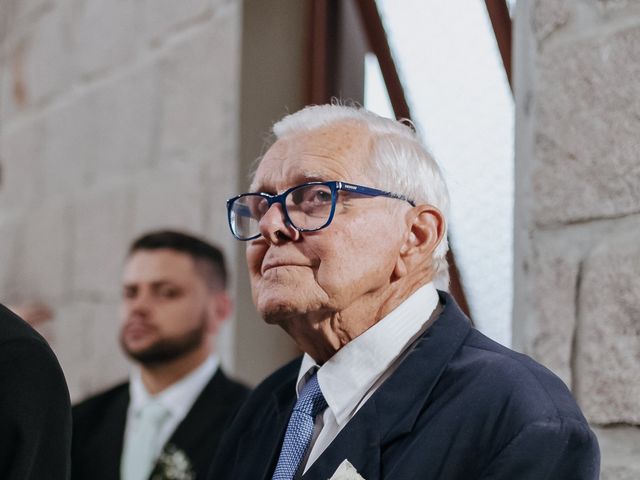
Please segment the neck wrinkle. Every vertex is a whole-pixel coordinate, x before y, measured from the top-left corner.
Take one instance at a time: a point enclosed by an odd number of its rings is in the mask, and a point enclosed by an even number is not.
[[[429,278],[418,278],[404,277],[399,280],[391,283],[382,291],[372,292],[362,297],[358,301],[341,311],[316,313],[298,316],[289,320],[282,326],[285,330],[294,340],[300,349],[311,356],[319,365],[323,364],[345,345],[369,329],[396,308],[418,289],[429,282]]]

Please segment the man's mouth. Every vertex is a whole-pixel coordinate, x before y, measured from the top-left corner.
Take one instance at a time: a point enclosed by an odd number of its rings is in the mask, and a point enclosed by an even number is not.
[[[155,331],[155,328],[147,322],[133,321],[125,324],[123,331],[124,336],[131,339],[135,340],[143,337]]]
[[[308,267],[305,265],[293,263],[289,263],[277,262],[275,263],[269,263],[262,266],[261,273],[264,275],[267,271],[272,270],[277,268],[294,267]]]

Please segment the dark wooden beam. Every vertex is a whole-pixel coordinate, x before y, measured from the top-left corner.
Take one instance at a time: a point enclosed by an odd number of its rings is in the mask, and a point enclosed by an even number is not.
[[[364,30],[368,40],[371,51],[376,55],[395,116],[399,119],[403,118],[411,119],[410,109],[405,94],[391,51],[384,26],[376,4],[375,0],[355,0],[360,13]]]
[[[336,61],[336,47],[335,43],[337,23],[337,5],[335,0],[312,0],[310,8],[310,23],[308,87],[307,96],[307,104],[321,104],[328,103],[334,93],[334,87],[331,74]]]
[[[485,0],[486,7],[491,21],[495,36],[502,59],[508,81],[512,90],[512,61],[512,23],[508,7],[506,0]]]

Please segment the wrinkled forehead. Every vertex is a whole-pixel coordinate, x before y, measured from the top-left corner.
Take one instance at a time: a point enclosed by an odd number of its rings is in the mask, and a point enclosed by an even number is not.
[[[371,137],[365,126],[355,123],[344,123],[321,128],[309,132],[289,134],[280,139],[266,152],[257,169],[250,190],[276,193],[307,181],[321,181],[342,180],[357,183],[369,180],[370,168]]]

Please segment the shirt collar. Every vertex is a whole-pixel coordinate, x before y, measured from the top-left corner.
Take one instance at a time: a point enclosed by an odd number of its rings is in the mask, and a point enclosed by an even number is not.
[[[433,313],[438,304],[438,295],[433,283],[428,283],[417,290],[394,310],[370,328],[344,346],[318,370],[318,381],[324,396],[339,425],[348,421],[352,414],[369,390],[401,354]],[[305,353],[303,357],[296,386],[298,396],[305,383],[318,367],[312,357]]]
[[[218,368],[219,364],[219,358],[215,355],[211,355],[198,367],[180,380],[155,395],[149,393],[143,383],[141,377],[140,370],[136,369],[132,372],[130,382],[130,393],[132,413],[136,416],[143,407],[152,401],[159,402],[170,411],[171,416],[182,417],[190,410],[194,402]]]

